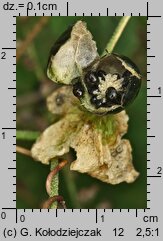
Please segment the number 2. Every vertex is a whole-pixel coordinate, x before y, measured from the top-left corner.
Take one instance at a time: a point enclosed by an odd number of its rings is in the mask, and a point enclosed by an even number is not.
[[[1,59],[6,59],[6,58],[5,55],[6,57],[6,52],[1,52]]]

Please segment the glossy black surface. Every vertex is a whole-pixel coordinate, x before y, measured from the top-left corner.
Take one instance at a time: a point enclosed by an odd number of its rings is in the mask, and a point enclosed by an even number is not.
[[[96,73],[97,72],[89,71],[85,76],[84,80],[87,86],[94,86],[94,85],[99,83],[99,79]]]
[[[74,84],[73,87],[73,94],[77,97],[79,98],[83,96],[84,92],[84,89],[81,83],[82,82],[78,82]]]
[[[137,96],[140,89],[141,84],[141,80],[134,76],[130,76],[132,77],[129,77],[129,82],[123,94],[122,98],[122,102],[123,106],[126,106],[133,102],[133,101],[136,97]]]

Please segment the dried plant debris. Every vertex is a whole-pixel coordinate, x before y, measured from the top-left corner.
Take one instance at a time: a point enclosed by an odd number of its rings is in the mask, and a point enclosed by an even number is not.
[[[128,124],[127,126],[128,117],[125,111],[119,113],[114,115],[100,116],[96,116],[90,113],[81,111],[78,101],[73,101],[74,97],[69,87],[64,86],[56,90],[47,100],[48,109],[54,114],[61,114],[62,116],[60,120],[49,127],[45,130],[33,146],[32,149],[32,156],[37,160],[45,164],[49,164],[52,159],[59,157],[69,152],[71,146],[76,152],[77,159],[71,163],[70,169],[76,171],[83,173],[87,173],[92,176],[104,182],[112,184],[117,184],[123,182],[131,183],[136,179],[139,174],[134,168],[132,162],[132,150],[129,141],[121,138],[127,132]],[[57,96],[62,94],[62,101],[58,104]],[[66,101],[68,97],[70,101]]]

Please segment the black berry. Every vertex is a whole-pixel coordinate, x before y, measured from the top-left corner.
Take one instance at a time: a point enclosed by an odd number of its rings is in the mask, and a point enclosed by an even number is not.
[[[102,99],[97,99],[97,96],[93,96],[90,100],[90,101],[95,107],[96,108],[100,108],[102,105]]]
[[[97,73],[98,77],[101,77],[102,80],[105,80],[106,73],[102,70],[99,70]]]
[[[106,92],[106,99],[109,101],[114,101],[117,97],[117,92],[115,88],[113,87],[109,87]]]
[[[79,98],[83,96],[84,92],[84,89],[81,83],[79,82],[78,82],[74,84],[73,87],[73,94],[77,97]]]
[[[85,76],[85,82],[87,86],[97,84],[99,83],[99,81],[98,77],[97,77],[95,72],[92,71],[88,72]]]
[[[89,94],[93,95],[94,91],[98,91],[98,85],[93,85],[95,86],[88,86],[87,89]]]

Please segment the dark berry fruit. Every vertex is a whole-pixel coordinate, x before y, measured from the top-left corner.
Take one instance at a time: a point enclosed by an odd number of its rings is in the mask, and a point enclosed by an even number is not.
[[[102,70],[100,70],[97,72],[97,76],[102,78],[102,80],[105,80],[106,73]]]
[[[102,105],[102,99],[97,99],[97,96],[93,96],[90,100],[90,102],[94,105],[96,109],[100,108]]]
[[[73,87],[73,94],[77,97],[79,98],[83,96],[84,92],[84,90],[82,84],[79,82],[78,82],[74,84]]]
[[[87,86],[97,84],[99,83],[99,79],[98,78],[94,72],[91,71],[89,72],[85,75],[85,81],[86,85],[89,85]]]
[[[109,87],[106,92],[106,97],[107,101],[114,101],[117,97],[117,92],[115,88],[111,87]]]

